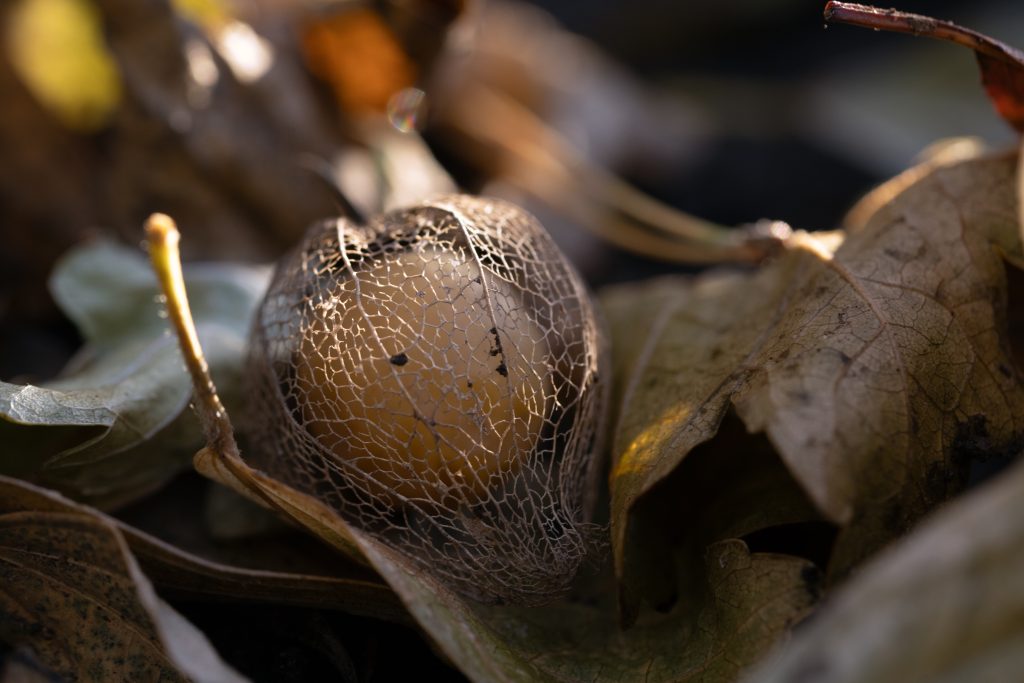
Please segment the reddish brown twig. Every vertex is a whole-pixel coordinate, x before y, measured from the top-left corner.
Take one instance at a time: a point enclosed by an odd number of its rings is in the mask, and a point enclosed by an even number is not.
[[[829,23],[842,23],[868,28],[928,37],[950,42],[972,49],[975,53],[981,69],[983,84],[1000,114],[1019,131],[1024,132],[1024,52],[980,33],[951,22],[911,13],[852,3],[831,1],[827,3],[824,10],[824,20]]]

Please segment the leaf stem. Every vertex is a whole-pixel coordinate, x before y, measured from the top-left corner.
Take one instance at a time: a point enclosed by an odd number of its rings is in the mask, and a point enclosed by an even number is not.
[[[677,210],[645,194],[610,172],[589,162],[572,143],[526,106],[494,88],[482,86],[469,90],[461,96],[459,106],[449,113],[449,123],[472,143],[464,149],[481,165],[490,169],[609,242],[623,249],[659,260],[695,263],[757,263],[782,250],[784,239],[790,233],[779,222],[769,221],[736,229],[724,227]]]
[[[824,8],[824,20],[829,23],[843,23],[861,27],[927,37],[946,41],[970,48],[976,52],[999,61],[1019,66],[1024,62],[1024,53],[990,37],[950,22],[912,13],[847,2],[829,1]]]
[[[234,436],[233,426],[219,397],[198,338],[186,293],[182,272],[179,248],[180,234],[173,219],[166,215],[157,213],[152,215],[146,222],[145,229],[150,259],[166,304],[168,317],[177,336],[184,361],[192,380],[195,398],[195,408],[208,444],[215,451],[237,456],[239,452]]]

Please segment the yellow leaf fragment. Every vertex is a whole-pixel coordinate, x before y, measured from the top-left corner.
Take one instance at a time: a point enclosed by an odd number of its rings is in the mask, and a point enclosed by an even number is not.
[[[392,95],[413,83],[416,76],[416,69],[404,52],[397,39],[377,13],[368,9],[351,9],[311,24],[304,33],[302,46],[307,65],[314,74],[331,85],[337,100],[347,111],[357,114],[385,111]]]
[[[99,13],[91,0],[21,0],[11,9],[7,24],[6,47],[13,67],[32,94],[68,128],[86,132],[98,130],[106,124],[119,104],[122,90],[119,72],[103,39]]]
[[[171,4],[178,13],[208,30],[216,29],[231,21],[231,14],[222,0],[172,0]]]

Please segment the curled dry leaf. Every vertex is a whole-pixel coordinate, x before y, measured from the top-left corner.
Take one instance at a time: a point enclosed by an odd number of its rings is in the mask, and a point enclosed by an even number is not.
[[[632,300],[655,296],[666,303],[650,326],[653,332],[633,359],[618,359],[619,367],[632,367],[615,436],[612,482],[612,530],[617,571],[625,581],[625,596],[635,598],[639,590],[629,575],[630,520],[639,501],[683,462],[697,445],[712,439],[730,407],[750,432],[764,432],[791,473],[824,516],[841,527],[829,570],[838,574],[912,525],[926,511],[961,487],[973,461],[1018,448],[1024,433],[1024,395],[1010,353],[1006,330],[1006,277],[1001,253],[1020,255],[1015,157],[982,158],[937,169],[877,211],[866,225],[836,248],[825,244],[826,236],[795,235],[789,253],[753,274],[711,275],[692,282],[664,281],[604,295],[614,340],[628,333],[616,320],[633,315]]]
[[[984,86],[994,106],[1003,119],[1019,132],[1024,132],[1024,53],[990,37],[948,21],[944,21],[921,15],[847,2],[828,2],[824,10],[825,22],[846,23],[870,28],[930,37],[955,43],[973,49],[978,62]]]
[[[36,481],[60,489],[77,498],[104,507],[118,506],[146,493],[183,469],[201,440],[190,414],[179,421],[190,395],[190,384],[181,371],[181,357],[173,339],[166,335],[154,277],[143,259],[134,251],[101,242],[66,254],[50,281],[54,297],[86,338],[86,346],[62,377],[39,387],[0,382],[0,433],[7,447],[0,456],[0,472]],[[270,273],[265,269],[223,265],[191,267],[189,277],[195,296],[195,311],[214,371],[229,394],[237,394],[249,321]]]
[[[565,600],[535,608],[489,607],[457,595],[408,558],[347,524],[336,512],[313,497],[286,486],[253,469],[232,453],[215,454],[206,448],[197,455],[197,469],[274,508],[340,551],[367,562],[387,581],[422,628],[453,663],[472,680],[484,682],[529,681],[614,681],[646,678],[650,681],[733,681],[740,670],[756,662],[792,624],[804,617],[817,598],[813,566],[802,558],[749,552],[742,540],[725,540],[709,548],[693,593],[697,597],[667,614],[638,625],[624,635],[620,630],[615,606],[609,598],[614,594],[603,585],[585,600]]]
[[[368,557],[403,599],[422,626],[461,671],[476,681],[647,681],[652,682],[733,681],[741,670],[759,659],[787,627],[804,616],[814,600],[803,575],[810,565],[806,560],[780,555],[750,554],[742,540],[728,540],[708,547],[701,599],[678,607],[671,613],[646,620],[624,634],[619,628],[611,593],[603,584],[589,599],[561,602],[539,608],[488,607],[463,600],[430,579],[413,573],[407,560],[378,543],[364,546]]]
[[[5,497],[0,519],[0,639],[14,646],[28,646],[45,666],[64,677],[85,680],[184,680],[229,682],[245,680],[223,663],[199,631],[159,598],[137,564],[118,528],[101,517],[71,512],[12,510]]]
[[[408,622],[408,614],[391,591],[382,583],[359,578],[318,575],[234,566],[193,554],[93,509],[73,502],[54,492],[17,480],[0,476],[0,514],[23,513],[87,517],[116,528],[149,578],[162,590],[176,596],[195,598],[282,604],[333,609],[393,621]]]
[[[975,137],[955,137],[936,141],[930,145],[918,155],[918,163],[892,178],[878,185],[858,200],[847,212],[842,221],[842,227],[850,233],[865,226],[873,215],[905,190],[938,168],[959,163],[984,155],[987,151],[984,141]]]
[[[932,681],[944,683],[1017,680],[1024,669],[1024,509],[1024,464],[1019,464],[997,480],[942,509],[911,536],[871,562],[773,660],[745,679],[749,683],[769,683],[812,680],[818,683]]]

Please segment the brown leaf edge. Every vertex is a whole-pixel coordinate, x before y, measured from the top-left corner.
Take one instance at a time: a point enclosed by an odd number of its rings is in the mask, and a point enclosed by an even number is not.
[[[114,527],[122,535],[146,574],[161,590],[196,598],[237,600],[335,609],[359,616],[365,616],[402,623],[410,623],[409,614],[386,584],[344,577],[323,576],[237,567],[205,559],[180,549],[95,509],[72,501],[58,493],[24,481],[0,475],[0,514],[19,512],[73,514],[91,518]]]
[[[221,660],[203,634],[159,598],[135,559],[118,527],[103,517],[75,512],[22,510],[16,506],[0,511],[0,638],[12,645],[29,649],[50,669],[65,678],[91,680],[184,680],[229,682],[246,680]]]
[[[743,679],[744,683],[780,683],[792,681],[896,683],[909,680],[959,682],[1019,680],[1024,666],[1024,507],[1024,462],[1019,462],[1000,477],[936,512],[908,537],[881,554],[844,586],[786,646]]]
[[[680,460],[695,443],[703,443],[714,435],[724,405],[717,401],[712,405],[702,404],[700,410],[694,410],[691,416],[693,429],[685,436],[686,444],[681,443],[685,437],[671,436],[671,456],[660,460],[623,462],[620,453],[617,468],[613,471],[612,494],[612,516],[613,545],[615,549],[616,569],[620,577],[625,576],[624,552],[628,523],[634,504],[669,473],[674,471]],[[1016,240],[1017,227],[1015,221],[1003,220],[1002,239],[993,240],[993,246],[1001,257],[1014,263],[1019,261],[1019,244]],[[690,362],[704,374],[708,376],[709,386],[716,387],[717,375],[708,375],[708,365],[717,358],[721,363],[720,346],[708,346],[709,355],[699,358],[675,358],[679,362]],[[1018,179],[1009,180],[1017,166],[1017,161],[1011,157],[999,155],[991,159],[999,165],[1006,182],[1020,183]],[[736,319],[745,322],[734,329],[750,330],[751,325],[758,329],[752,312],[742,309],[735,312]],[[829,514],[830,519],[844,525],[849,522],[843,509],[829,508],[826,500],[817,498],[823,510],[832,510]],[[705,276],[705,285],[720,292],[729,277],[718,274]],[[674,296],[668,293],[660,296],[662,300],[672,302],[674,306],[684,308],[688,305],[682,291],[678,290]],[[670,436],[673,422],[670,418],[667,422],[657,422],[661,433]],[[773,264],[776,270],[792,266],[793,259],[781,259]],[[856,535],[844,535],[846,547],[856,546]],[[694,326],[698,335],[702,329],[713,333],[713,326],[703,326],[697,321]],[[627,302],[638,300],[636,293],[627,293],[623,300]],[[763,282],[752,287],[751,291],[761,292],[766,287]],[[853,557],[836,564],[845,567],[858,559]],[[657,392],[668,391],[664,381],[659,380]],[[644,408],[647,415],[660,415],[660,410]],[[873,516],[882,508],[867,506]],[[695,343],[695,338],[691,335],[685,343],[691,345]],[[659,369],[662,374],[671,371],[662,364]],[[629,324],[635,329],[637,322],[631,317]],[[693,441],[697,432],[702,434],[700,441]],[[809,239],[798,232],[797,236],[804,240]],[[715,396],[719,395],[721,384],[715,390]],[[685,380],[682,384],[691,385],[692,380]],[[622,428],[622,415],[620,415],[619,432]],[[619,366],[629,364],[620,359]],[[991,222],[990,217],[984,221],[986,226]],[[617,326],[611,316],[613,329]],[[648,443],[643,449],[654,447]],[[759,426],[751,431],[762,431]],[[636,372],[623,367],[626,372]],[[635,305],[629,312],[635,312]],[[799,448],[791,452],[800,452]],[[1017,215],[1014,207],[1013,216]],[[782,274],[783,279],[789,276]],[[713,427],[707,431],[702,430]]]
[[[842,23],[869,28],[928,37],[955,43],[974,50],[979,65],[983,84],[998,113],[1019,132],[1024,133],[1024,53],[990,37],[950,22],[922,15],[852,3],[831,1],[824,7],[824,18],[827,23]]]

